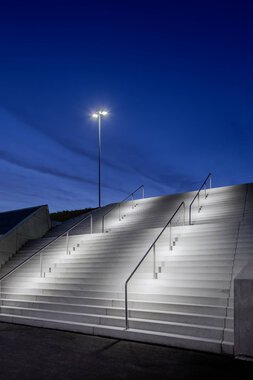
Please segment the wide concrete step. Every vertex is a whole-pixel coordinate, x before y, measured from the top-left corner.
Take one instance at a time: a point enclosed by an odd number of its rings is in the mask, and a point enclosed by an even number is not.
[[[162,273],[170,273],[175,274],[182,273],[186,273],[195,274],[193,273],[200,274],[220,274],[231,275],[232,271],[232,267],[231,265],[223,266],[218,266],[220,265],[214,266],[201,266],[197,265],[187,266],[185,264],[179,263],[181,264],[171,266],[170,264],[165,264],[167,265],[162,266]]]
[[[104,240],[104,241],[93,239],[93,242],[69,243],[69,248],[74,247],[77,249],[82,251],[96,249],[111,249],[117,246],[123,249],[134,246],[139,247],[146,243],[155,239],[159,232],[156,234],[152,234],[152,236],[147,235],[142,237],[138,236],[134,239],[131,235],[124,242],[123,238],[119,243],[118,239]],[[223,237],[219,239],[215,239],[211,233],[208,237],[198,238],[187,238],[182,234],[181,236],[176,233],[172,233],[172,238],[177,238],[179,243],[182,244],[204,246],[208,246],[210,245],[223,247],[224,246],[232,246],[236,244],[237,239],[233,237]],[[159,240],[159,245],[164,246],[168,244],[170,240],[170,234],[163,234]],[[58,247],[51,247],[58,251],[66,248],[66,244]],[[45,248],[45,252],[47,251]]]
[[[225,232],[221,231],[220,233],[216,232],[215,234],[211,231],[205,233],[197,232],[183,233],[178,233],[179,240],[181,240],[190,244],[196,242],[196,244],[205,244],[206,241],[222,244],[225,242],[235,243],[237,240],[237,236],[234,235],[239,231],[236,228],[233,232],[229,231],[230,232]]]
[[[215,247],[210,248],[206,245],[204,248],[196,246],[194,247],[184,246],[180,247],[179,245],[174,247],[173,247],[172,251],[176,254],[179,255],[183,254],[188,255],[193,255],[191,254],[198,255],[211,255],[222,254],[226,255],[229,254],[234,255],[235,251],[235,247],[234,245],[231,249],[230,247],[224,248],[213,248]]]
[[[103,277],[102,276],[96,277],[86,277],[78,276],[78,274],[73,274],[72,276],[69,274],[65,274],[61,276],[56,273],[48,273],[45,278],[36,277],[32,277],[28,278],[26,274],[20,274],[16,277],[22,286],[22,283],[35,282],[41,286],[43,286],[47,283],[48,284],[80,284],[89,285],[93,284],[106,286],[106,285],[119,287],[124,285],[124,279],[122,282],[122,275],[116,274],[113,276],[108,274]],[[131,287],[146,287],[146,286],[155,288],[168,287],[185,287],[206,289],[226,289],[230,288],[230,280],[224,280],[182,279],[160,279],[159,275],[157,280],[147,277],[143,279],[133,278],[131,282]]]
[[[117,292],[105,290],[100,291],[98,290],[84,290],[71,288],[67,289],[57,289],[50,287],[42,289],[40,288],[32,288],[32,287],[25,289],[13,287],[4,287],[2,290],[2,294],[6,293],[15,295],[22,294],[37,296],[37,295],[42,296],[64,297],[93,298],[98,299],[98,298],[115,300],[113,302],[124,300],[124,292],[122,291]],[[227,298],[220,294],[218,297],[212,296],[176,294],[167,294],[153,293],[153,294],[142,292],[136,293],[132,292],[128,292],[128,298],[129,302],[148,302],[155,303],[153,302],[166,303],[177,303],[191,305],[200,305],[201,307],[204,305],[219,307],[226,307],[227,303]],[[234,301],[231,299],[232,305]]]
[[[61,265],[57,264],[52,266],[52,272],[62,273],[63,276],[66,273],[80,273],[85,274],[98,273],[121,273],[130,274],[134,268],[133,264],[126,265],[122,268],[121,264],[94,265],[86,264],[75,264],[74,263]],[[183,262],[175,263],[169,263],[165,262],[164,264],[159,263],[158,267],[160,268],[159,272],[165,273],[178,274],[185,273],[194,274],[192,273],[201,274],[218,274],[231,275],[232,271],[232,265],[222,266],[218,265],[209,267],[205,265],[200,266],[193,263],[181,263]],[[39,265],[34,265],[32,266],[25,266],[22,268],[20,268],[17,274],[25,274],[29,275],[34,274],[35,276],[39,274]],[[140,272],[146,272],[150,271],[153,266],[152,263],[147,263],[140,268],[137,273]],[[238,264],[238,268],[241,268],[241,264],[242,263]],[[234,267],[235,270],[237,264]]]
[[[145,320],[130,318],[129,321],[129,327],[135,329],[145,330],[157,332],[170,333],[197,337],[201,338],[221,340],[222,338],[223,328],[206,326],[180,323],[175,323],[163,321],[151,320]]]
[[[159,274],[159,279],[173,279],[171,278],[179,279],[216,280],[231,280],[232,268],[225,269],[219,268],[197,268],[191,267],[181,268],[180,266],[176,268],[172,268],[168,266],[160,267]],[[133,267],[131,266],[120,268],[88,268],[84,266],[81,268],[72,267],[62,268],[54,267],[51,273],[46,276],[65,277],[78,277],[89,278],[98,277],[103,278],[109,275],[113,277],[126,278],[128,274],[132,271]],[[18,272],[16,276],[38,276],[40,272],[34,268],[26,268]],[[150,268],[145,269],[136,272],[136,276],[139,278],[153,278],[153,273]]]
[[[160,279],[159,275],[157,280],[149,279],[148,277],[144,279],[137,279],[133,278],[131,281],[131,287],[147,286],[149,290],[151,287],[157,288],[166,287],[184,287],[197,288],[206,289],[204,288],[213,289],[230,289],[230,280],[222,280],[194,279]]]
[[[96,264],[109,263],[116,264],[128,262],[135,260],[135,261],[141,258],[143,256],[137,256],[133,255],[132,257],[128,256],[123,256],[110,257],[85,257],[87,256],[79,257],[75,257],[72,255],[66,256],[68,255],[64,256],[63,256],[56,259],[53,257],[48,257],[42,261],[43,265],[48,263],[63,264],[72,264],[70,263],[76,264],[83,263],[92,264],[92,263]],[[29,265],[37,265],[41,262],[40,261],[38,257],[37,260],[33,260],[29,262]],[[28,266],[28,263],[24,264]]]
[[[74,331],[92,335],[96,335],[137,341],[146,342],[190,349],[195,349],[200,351],[204,351],[217,353],[221,353],[221,344],[220,340],[214,340],[188,336],[183,335],[162,333],[143,330],[130,329],[126,330],[120,327],[104,326],[92,324],[77,323],[65,321],[51,320],[43,318],[26,317],[22,316],[8,314],[0,315],[1,321],[5,322],[36,326],[62,330]]]
[[[163,272],[162,270],[162,273],[158,273],[158,278],[162,280],[173,280],[171,279],[180,280],[199,280],[210,281],[208,280],[214,281],[218,281],[219,285],[221,280],[223,282],[226,281],[230,281],[231,279],[231,273],[202,273],[198,272],[186,273],[182,271],[180,272],[182,273]],[[228,285],[226,282],[226,286]],[[144,273],[143,276],[145,275]]]
[[[170,302],[145,301],[137,300],[139,301],[130,300],[128,304],[129,309],[139,309],[151,311],[163,311],[177,313],[185,313],[198,314],[200,315],[225,317],[227,309],[225,306],[216,306],[204,304],[194,304],[189,302],[192,300],[188,300],[188,303]],[[20,293],[2,293],[2,300],[27,301],[32,302],[37,301],[41,302],[58,303],[80,305],[93,305],[107,307],[112,307],[124,309],[125,305],[125,299],[81,297],[57,295],[47,295]],[[231,318],[233,315],[233,310],[229,308]]]
[[[197,267],[196,268],[226,268],[230,268],[233,263],[233,259],[232,258],[227,260],[218,260],[220,259],[214,260],[203,260],[199,259],[199,261],[188,259],[183,261],[181,260],[177,260],[169,256],[168,260],[164,261],[161,265],[165,268],[187,268]]]
[[[221,254],[204,255],[195,251],[194,254],[188,254],[188,255],[184,253],[175,252],[174,255],[170,254],[165,258],[169,261],[187,261],[191,260],[192,261],[196,261],[200,262],[201,261],[212,261],[210,260],[216,261],[221,260],[223,261],[228,260],[232,260],[234,259],[234,255],[233,253],[229,254],[227,254],[219,253]]]
[[[179,237],[177,244],[178,249],[182,247],[183,248],[188,249],[192,249],[196,248],[201,249],[210,249],[214,250],[215,249],[225,249],[234,248],[236,244],[236,240],[226,239],[228,240],[219,241],[215,241],[210,235],[210,239],[205,239],[204,241],[192,240],[193,241],[185,240],[182,236],[181,240]],[[165,246],[168,241],[163,243]]]
[[[63,276],[66,274],[70,274],[72,275],[80,273],[82,277],[83,276],[88,275],[93,273],[97,273],[98,277],[102,273],[110,273],[114,274],[117,273],[121,274],[123,272],[130,273],[134,265],[124,265],[123,269],[121,265],[107,266],[99,265],[101,266],[83,265],[78,264],[73,266],[73,264],[64,266],[65,267],[57,265],[52,265],[51,269],[53,274],[60,274]],[[17,274],[21,275],[28,274],[28,275],[33,274],[35,275],[40,273],[38,265],[33,265],[35,266],[20,268]]]
[[[191,304],[223,306],[227,306],[227,294],[223,292],[205,291],[201,290],[197,292],[190,289],[171,289],[171,292],[162,293],[150,292],[144,291],[140,293],[134,292],[130,290],[128,292],[128,297],[129,301],[134,300],[138,300],[156,302],[177,302]],[[6,292],[16,294],[21,294],[25,292],[27,294],[35,294],[59,296],[82,297],[103,298],[124,299],[124,290],[108,289],[103,288],[101,289],[95,289],[92,287],[83,289],[79,286],[72,285],[67,287],[56,284],[48,284],[48,286],[33,288],[28,287],[24,288],[12,286],[2,288],[2,292]]]
[[[1,306],[1,313],[6,314],[20,315],[22,316],[39,318],[54,319],[61,321],[78,322],[92,324],[112,326],[123,327],[125,326],[125,319],[122,317],[106,315],[92,314],[67,312],[65,311],[56,311],[45,309],[40,309],[20,307]],[[211,339],[222,339],[223,329],[219,327],[207,326],[185,323],[171,322],[156,320],[152,320],[133,318],[129,317],[129,327],[152,331],[155,331],[167,333],[174,333],[182,335],[193,336]]]
[[[115,263],[108,262],[106,263],[88,263],[70,262],[68,261],[63,263],[61,262],[52,263],[51,268],[52,266],[52,270],[58,270],[56,271],[66,272],[70,271],[77,272],[88,271],[86,272],[93,271],[98,271],[96,272],[105,271],[113,271],[113,272],[122,270],[122,263],[119,262]],[[27,265],[22,268],[19,269],[19,272],[29,272],[38,271],[39,267],[37,262],[32,265]],[[125,263],[124,264],[123,268],[127,270],[126,271],[131,269],[134,265]]]
[[[53,302],[37,301],[17,300],[1,299],[3,307],[13,307],[29,309],[36,309],[65,312],[74,313],[83,313],[87,315],[105,315],[119,317],[123,318],[125,312],[124,308],[95,305],[85,305],[65,303]],[[128,308],[128,314],[130,318],[146,319],[151,320],[191,324],[211,326],[216,327],[223,327],[224,323],[224,318],[219,316],[211,315],[193,314],[188,311],[184,312],[160,311],[159,310],[153,311],[145,309],[140,309]],[[227,322],[227,328],[228,326],[228,320]]]

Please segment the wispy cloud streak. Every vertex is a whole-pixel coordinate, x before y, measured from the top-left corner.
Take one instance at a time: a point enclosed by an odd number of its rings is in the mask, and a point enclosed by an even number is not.
[[[177,191],[181,191],[190,189],[196,186],[197,182],[191,176],[178,172],[174,168],[167,165],[164,165],[160,162],[156,162],[148,157],[147,156],[144,160],[139,151],[135,147],[128,143],[120,144],[121,148],[121,152],[114,153],[116,156],[121,155],[121,162],[119,163],[116,158],[114,159],[109,159],[103,156],[103,165],[123,173],[128,173],[134,177],[136,174],[149,181]],[[66,138],[60,134],[56,135],[45,129],[37,121],[36,123],[24,112],[17,109],[9,104],[3,107],[18,120],[33,130],[43,135],[66,150],[74,154],[90,160],[97,163],[97,155],[82,146],[77,142],[70,138]],[[94,186],[96,182],[82,177],[65,173],[59,170],[37,166],[36,169],[46,173],[62,177],[75,180],[81,182],[85,181]],[[107,184],[105,187],[126,193],[121,189],[117,189]],[[129,160],[130,156],[133,160]],[[125,160],[128,160],[126,165]]]
[[[75,181],[84,184],[84,183],[88,185],[97,186],[97,182],[91,179],[76,175],[68,173],[61,170],[29,161],[22,160],[14,156],[10,153],[2,150],[0,150],[0,158],[1,160],[17,166],[23,169],[26,169],[36,171],[36,172],[64,179]],[[122,189],[110,185],[106,183],[102,184],[106,188],[123,193],[126,193]]]

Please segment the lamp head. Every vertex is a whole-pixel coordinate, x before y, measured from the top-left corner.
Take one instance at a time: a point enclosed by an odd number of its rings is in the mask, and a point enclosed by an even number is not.
[[[94,118],[98,118],[100,116],[104,116],[108,115],[108,111],[104,110],[99,110],[95,112],[92,114],[93,119]]]

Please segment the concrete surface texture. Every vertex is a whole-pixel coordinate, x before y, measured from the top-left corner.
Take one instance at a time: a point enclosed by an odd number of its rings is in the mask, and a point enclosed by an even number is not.
[[[183,209],[177,215],[176,225],[165,230],[156,245],[155,256],[152,250],[128,284],[128,330],[125,323],[125,298],[124,289],[125,281],[154,241],[183,200],[186,206],[186,215],[188,220],[189,205],[197,192],[143,199],[138,199],[133,203],[127,201],[121,209],[120,219],[117,207],[108,214],[104,207],[94,214],[94,233],[90,234],[90,219],[74,228],[67,242],[65,236],[43,251],[43,256],[36,255],[17,271],[1,283],[1,308],[0,321],[5,322],[80,332],[86,334],[158,344],[181,348],[234,355],[234,298],[233,279],[247,263],[253,259],[252,253],[253,239],[253,185],[249,184],[208,190],[208,196],[202,191],[199,203],[194,204],[192,216],[193,225],[185,224]],[[15,256],[24,257],[31,254],[31,246]],[[106,212],[105,228],[106,234],[101,232],[101,221]],[[66,225],[58,226],[62,231]],[[33,244],[41,244],[41,240]]]
[[[245,380],[252,379],[253,363],[237,360],[231,357],[170,348],[109,338],[96,337],[75,333],[44,329],[27,326],[0,323],[0,366],[1,370],[0,375],[1,380],[94,380],[117,380],[121,379],[130,380],[156,380],[161,379],[186,380],[238,378]]]
[[[0,268],[3,268],[9,261],[26,242],[32,239],[37,239],[42,237],[51,227],[51,222],[47,205],[25,209],[2,213],[0,215],[0,228],[3,233],[0,239]]]
[[[31,207],[27,208],[14,210],[10,211],[0,212],[0,233],[3,234],[7,233],[8,231],[12,229],[20,223],[24,221],[26,218],[30,216],[40,208],[44,206],[34,206],[36,207]]]
[[[235,322],[235,356],[242,357],[249,357],[253,358],[253,293],[253,266],[252,264],[245,267],[239,274],[235,279],[234,290],[235,297],[234,298]]]

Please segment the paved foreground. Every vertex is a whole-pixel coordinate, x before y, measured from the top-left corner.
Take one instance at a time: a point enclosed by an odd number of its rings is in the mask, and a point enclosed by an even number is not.
[[[158,380],[171,379],[212,379],[216,380],[220,378],[225,379],[233,375],[241,379],[252,379],[253,363],[239,361],[229,357],[170,348],[145,344],[84,335],[80,334],[4,323],[0,323],[0,379],[36,380],[43,379],[47,380],[98,379],[104,380],[133,379],[154,379]]]

